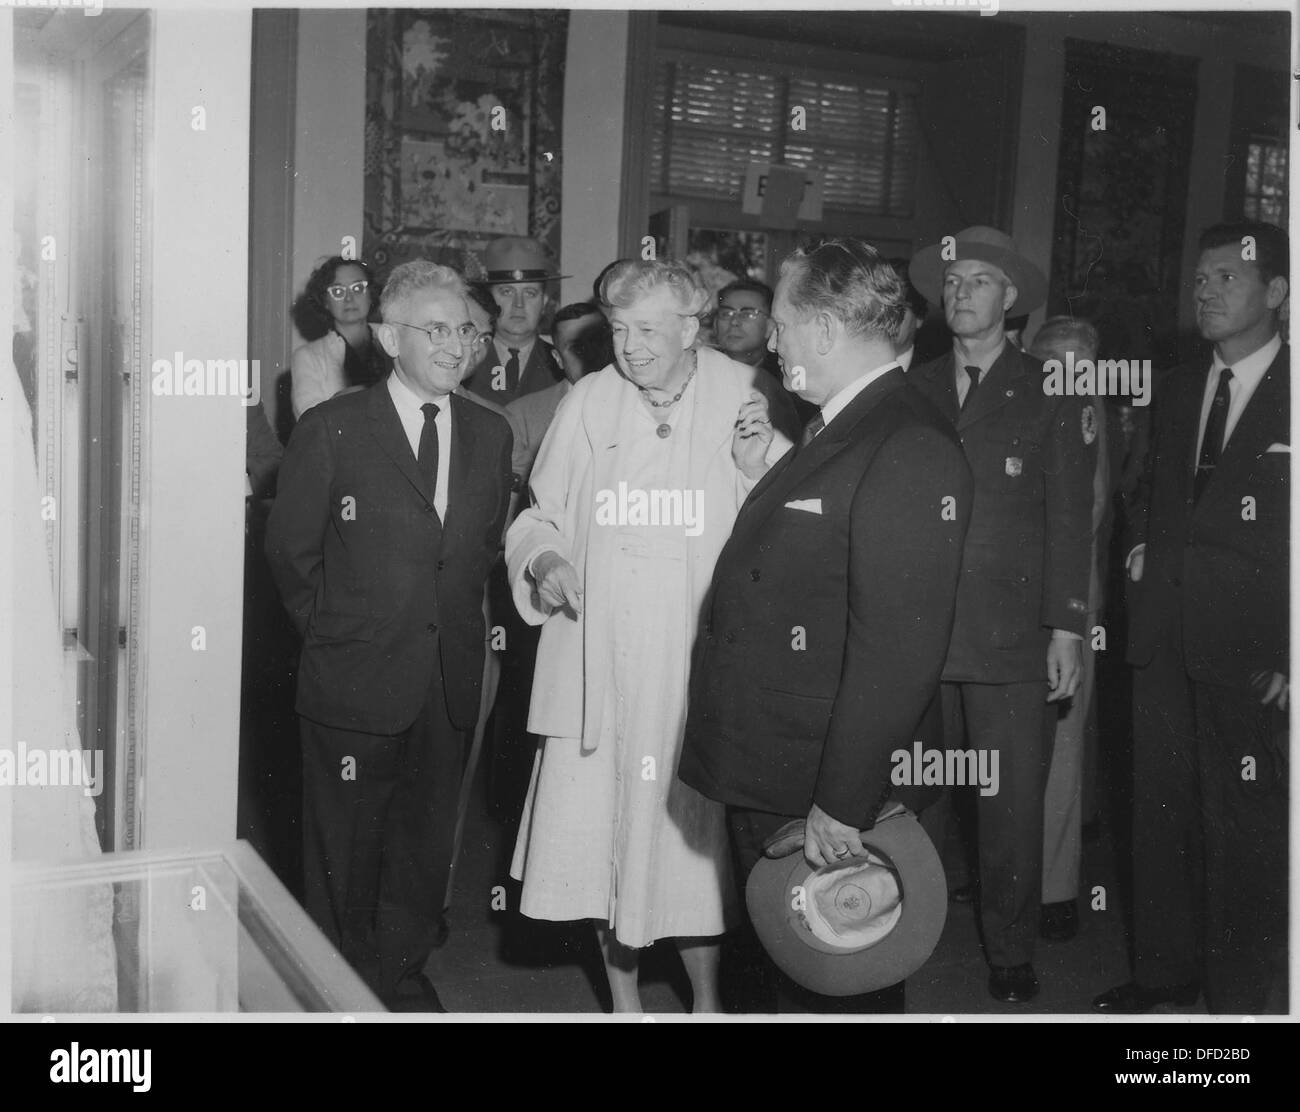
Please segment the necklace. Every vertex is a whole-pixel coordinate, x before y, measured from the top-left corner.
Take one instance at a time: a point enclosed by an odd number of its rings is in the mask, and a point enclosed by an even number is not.
[[[647,403],[653,407],[660,409],[665,409],[679,401],[692,381],[698,367],[698,360],[694,349],[690,349],[692,353],[692,367],[685,380],[681,389],[670,399],[663,401],[657,401],[651,398],[648,393],[648,388],[638,387]]]

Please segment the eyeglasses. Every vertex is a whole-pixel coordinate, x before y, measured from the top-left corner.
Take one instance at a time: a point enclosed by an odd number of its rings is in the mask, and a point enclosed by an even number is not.
[[[453,334],[465,345],[477,346],[481,344],[481,338],[473,324],[466,323],[454,329],[444,323],[439,323],[426,327],[395,321],[389,323],[415,329],[426,334],[431,344],[438,345],[446,344],[452,338]],[[490,340],[491,334],[485,334]]]
[[[742,308],[726,307],[720,307],[716,312],[716,318],[719,322],[728,323],[737,318],[747,323],[751,323],[762,317],[770,316],[767,312],[751,307]]]
[[[361,280],[346,286],[339,284],[329,286],[326,291],[333,300],[343,300],[349,291],[358,296],[366,291],[370,284],[368,280]]]

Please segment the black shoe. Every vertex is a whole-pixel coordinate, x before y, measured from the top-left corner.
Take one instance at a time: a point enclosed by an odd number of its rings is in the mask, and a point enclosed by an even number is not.
[[[977,893],[977,885],[972,881],[949,890],[949,901],[960,904],[969,904],[973,902]]]
[[[1026,963],[1012,967],[991,967],[989,983],[989,992],[997,1000],[1008,1003],[1022,1003],[1031,1000],[1038,994],[1039,986],[1031,964]]]
[[[1078,929],[1078,913],[1075,899],[1064,901],[1042,904],[1040,914],[1040,936],[1047,941],[1068,941],[1076,936]]]
[[[420,972],[405,977],[398,986],[396,992],[387,1002],[390,1011],[400,1013],[445,1013],[446,1009],[441,1003],[435,988],[424,973]]]
[[[1146,988],[1134,982],[1129,982],[1116,987],[1096,997],[1092,1004],[1093,1010],[1105,1014],[1142,1014],[1161,1004],[1173,1004],[1184,1008],[1195,1004],[1200,994],[1199,982],[1192,981],[1180,985]]]

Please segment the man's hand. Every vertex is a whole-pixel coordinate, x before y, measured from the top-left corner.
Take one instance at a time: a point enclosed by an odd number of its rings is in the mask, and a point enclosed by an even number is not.
[[[818,867],[844,860],[851,856],[866,856],[867,852],[861,843],[858,828],[838,822],[814,803],[805,822],[804,856],[812,866]]]
[[[765,397],[757,391],[751,391],[749,398],[740,408],[736,422],[732,445],[733,460],[745,476],[752,480],[760,479],[767,469],[766,456],[774,435],[769,415],[768,403]]]
[[[583,591],[577,572],[570,563],[554,551],[545,551],[535,558],[532,565],[534,578],[540,600],[553,609],[562,609],[574,620],[582,613]]]
[[[1132,582],[1138,582],[1143,578],[1145,543],[1134,547],[1126,559],[1126,568]]]
[[[1252,674],[1251,685],[1261,696],[1261,705],[1275,705],[1279,711],[1286,712],[1289,694],[1289,682],[1287,676],[1281,673],[1264,670]]]
[[[1071,637],[1057,636],[1054,630],[1047,653],[1047,675],[1050,688],[1046,701],[1055,702],[1070,698],[1075,694],[1082,677],[1082,640]]]

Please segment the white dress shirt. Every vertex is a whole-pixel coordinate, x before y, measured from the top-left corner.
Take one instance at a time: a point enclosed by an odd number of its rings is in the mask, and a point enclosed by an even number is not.
[[[439,409],[434,421],[438,439],[438,461],[435,493],[433,503],[440,520],[445,521],[447,505],[452,438],[450,395],[433,398]],[[425,402],[407,387],[394,372],[389,375],[387,382],[388,389],[400,419],[414,458],[418,461],[420,441],[425,422],[422,406]]]
[[[896,361],[906,373],[909,371],[912,363],[915,351],[914,346],[909,346],[906,350],[897,354]]]
[[[1232,377],[1229,383],[1229,403],[1225,423],[1223,448],[1227,444],[1247,404],[1281,348],[1281,338],[1276,333],[1269,342],[1248,356],[1231,365]],[[1195,458],[1199,460],[1208,419],[1219,384],[1221,371],[1226,365],[1216,350],[1205,387],[1201,413]]]
[[[848,406],[866,387],[889,371],[898,366],[898,361],[894,359],[869,371],[844,387],[824,403],[821,408],[821,415],[825,426],[830,424],[832,420]]]

